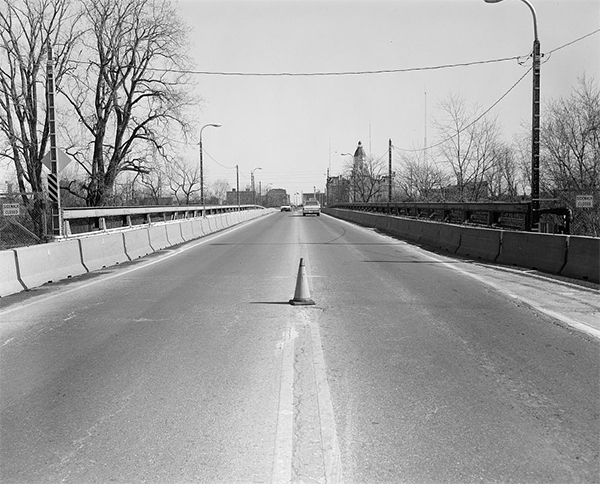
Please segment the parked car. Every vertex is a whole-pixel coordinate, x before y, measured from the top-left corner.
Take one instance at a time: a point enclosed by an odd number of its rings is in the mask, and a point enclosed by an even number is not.
[[[282,205],[280,211],[285,212],[291,212],[292,210],[291,206],[289,205]]]
[[[315,215],[320,216],[321,211],[321,207],[318,201],[314,199],[305,202],[303,208],[303,216],[306,216],[307,214],[311,214]]]

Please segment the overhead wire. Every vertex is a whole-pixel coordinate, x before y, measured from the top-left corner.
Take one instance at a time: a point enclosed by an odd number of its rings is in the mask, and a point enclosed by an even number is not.
[[[182,69],[152,68],[148,68],[150,70],[183,74],[202,75],[229,76],[278,77],[312,77],[343,76],[368,75],[415,72],[446,69],[451,68],[465,67],[503,62],[515,60],[521,65],[525,63],[524,59],[531,57],[531,53],[526,56],[512,56],[493,59],[482,60],[459,63],[443,64],[439,65],[391,69],[344,71],[318,72],[248,72],[206,71]],[[600,32],[600,28],[546,52],[548,56],[555,52],[581,41]]]
[[[456,133],[437,143],[420,149],[406,149],[394,146],[393,148],[397,151],[408,152],[421,152],[440,146],[450,140],[454,138],[472,126],[484,117],[488,113],[506,97],[527,75],[534,68],[530,67],[510,88],[487,109],[470,123],[466,126],[456,132]]]

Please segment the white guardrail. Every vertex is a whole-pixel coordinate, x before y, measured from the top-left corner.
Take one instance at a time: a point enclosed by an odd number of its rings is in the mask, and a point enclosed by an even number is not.
[[[260,209],[265,208],[258,205],[216,205],[214,206],[147,206],[125,207],[86,207],[66,208],[62,209],[63,237],[68,238],[100,232],[117,231],[146,225],[148,226],[156,223],[191,219],[220,214]]]

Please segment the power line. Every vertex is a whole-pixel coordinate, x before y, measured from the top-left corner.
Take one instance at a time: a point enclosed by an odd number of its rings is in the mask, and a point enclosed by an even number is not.
[[[237,72],[215,71],[206,71],[150,68],[147,70],[184,74],[205,75],[228,76],[235,76],[242,77],[246,76],[261,77],[316,77],[339,76],[349,76],[414,72],[422,71],[437,70],[443,69],[462,67],[503,62],[513,60],[517,60],[522,56],[514,56],[502,58],[441,65],[393,69],[368,70],[356,71],[318,72]]]
[[[522,58],[531,56],[514,56],[492,59],[460,63],[442,64],[440,65],[392,69],[346,71],[318,72],[242,72],[208,71],[149,68],[150,70],[183,74],[202,75],[229,76],[234,76],[243,77],[247,76],[260,77],[316,77],[370,75],[427,71],[497,63],[515,60],[522,65]],[[600,28],[576,39],[551,50],[544,54],[549,56],[554,52],[572,45],[600,32]]]
[[[529,73],[533,69],[530,67],[507,91],[486,110],[474,120],[469,124],[451,136],[433,145],[425,147],[421,149],[405,149],[393,146],[395,150],[405,152],[422,152],[439,146],[454,138],[472,126],[484,117],[488,113],[506,97]]]
[[[552,53],[562,49],[573,44],[585,39],[591,36],[600,32],[600,29],[598,29],[585,35],[579,38],[565,44],[561,46],[551,50],[546,53],[548,54],[552,54]]]

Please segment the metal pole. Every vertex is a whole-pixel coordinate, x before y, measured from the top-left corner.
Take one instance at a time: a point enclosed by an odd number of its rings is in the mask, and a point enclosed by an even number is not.
[[[199,147],[199,151],[200,157],[199,155],[200,171],[200,192],[201,202],[203,209],[203,217],[205,214],[205,210],[204,187],[203,164],[203,158],[202,135],[202,130],[204,127],[200,131]]]
[[[199,134],[199,148],[200,154],[199,152],[200,172],[200,193],[201,201],[203,208],[203,216],[205,213],[205,209],[204,182],[203,158],[202,135],[202,131],[207,127],[213,127],[217,128],[223,126],[218,123],[210,123],[201,127]]]
[[[533,44],[533,83],[532,106],[532,148],[531,177],[532,221],[532,231],[539,231],[540,213],[540,171],[539,164],[540,142],[540,51],[540,42],[536,37]]]
[[[532,3],[528,0],[521,0],[530,9],[533,19],[534,36],[533,47],[533,64],[532,62],[533,76],[532,111],[531,176],[531,231],[539,231],[540,211],[539,161],[540,125],[540,61],[541,57],[540,50],[540,44],[538,36],[537,17],[535,9]],[[503,0],[483,0],[487,3],[498,3]]]
[[[238,210],[240,207],[240,201],[239,182],[239,167],[240,166],[236,165],[236,188],[237,200]]]
[[[62,236],[62,231],[61,209],[60,196],[60,184],[58,174],[58,167],[56,137],[55,108],[55,87],[53,65],[53,53],[50,41],[47,42],[47,96],[49,127],[51,172],[48,178],[48,189],[50,201],[51,212],[52,236]]]
[[[392,203],[392,141],[393,140],[389,139],[389,148],[388,159],[389,157],[388,166],[388,178],[389,176],[388,182],[389,180],[388,189],[388,203]],[[389,206],[388,208],[388,213],[389,211]]]

